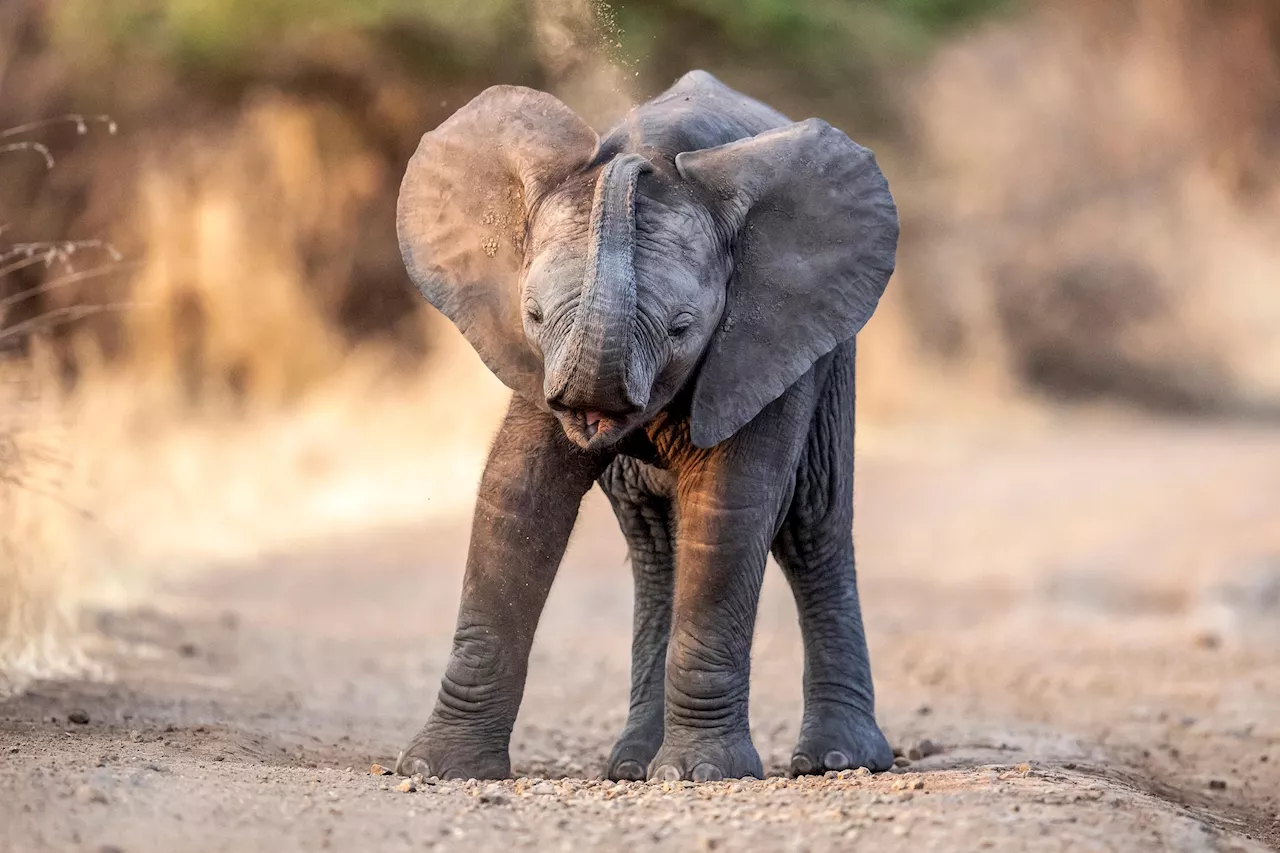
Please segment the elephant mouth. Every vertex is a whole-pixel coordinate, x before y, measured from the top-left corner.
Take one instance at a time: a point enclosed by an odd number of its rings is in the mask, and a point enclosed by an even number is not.
[[[593,410],[577,410],[569,409],[556,412],[567,436],[582,448],[588,450],[597,450],[608,446],[619,440],[639,422],[640,412],[627,414],[602,412]]]

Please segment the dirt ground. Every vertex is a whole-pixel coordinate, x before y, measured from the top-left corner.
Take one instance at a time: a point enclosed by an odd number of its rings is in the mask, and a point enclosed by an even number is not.
[[[1081,423],[1021,437],[936,444],[925,453],[881,449],[860,459],[857,528],[860,568],[882,727],[907,759],[890,774],[790,780],[781,775],[798,730],[801,657],[793,605],[775,568],[768,577],[754,649],[752,709],[755,739],[771,778],[746,782],[611,785],[599,777],[626,708],[631,589],[621,541],[603,498],[593,492],[542,622],[512,751],[517,780],[503,783],[440,783],[402,794],[394,778],[369,775],[371,762],[390,763],[430,710],[449,646],[466,544],[466,524],[435,522],[352,537],[239,565],[219,566],[168,580],[147,609],[94,614],[100,657],[115,677],[101,682],[45,682],[0,706],[0,850],[124,851],[345,849],[568,850],[668,849],[841,850],[1264,850],[1280,845],[1280,432],[1242,426]],[[936,755],[909,760],[923,738],[942,747]]]

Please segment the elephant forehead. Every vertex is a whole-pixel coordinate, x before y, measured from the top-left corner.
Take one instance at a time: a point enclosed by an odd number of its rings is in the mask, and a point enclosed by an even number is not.
[[[533,250],[537,251],[549,244],[586,240],[591,213],[596,173],[570,180],[540,201],[530,224],[530,235]]]
[[[547,242],[531,258],[522,282],[523,294],[537,296],[544,304],[544,308],[554,310],[566,302],[577,301],[588,262],[586,239],[564,240]]]
[[[643,281],[664,278],[676,273],[681,278],[691,275],[699,279],[713,280],[726,259],[716,235],[715,222],[708,209],[686,193],[667,187],[658,192],[649,191],[638,196],[636,207],[636,268],[638,277]]]

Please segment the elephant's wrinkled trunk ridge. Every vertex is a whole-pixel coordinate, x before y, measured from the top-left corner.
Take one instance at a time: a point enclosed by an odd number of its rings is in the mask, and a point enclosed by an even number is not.
[[[615,412],[644,408],[648,401],[648,386],[643,377],[631,376],[629,361],[636,309],[635,236],[635,193],[639,175],[652,167],[641,155],[625,154],[615,158],[604,167],[596,187],[591,214],[587,265],[574,321],[556,369],[548,376],[548,396],[571,407],[591,403]],[[598,422],[601,413],[592,412]]]

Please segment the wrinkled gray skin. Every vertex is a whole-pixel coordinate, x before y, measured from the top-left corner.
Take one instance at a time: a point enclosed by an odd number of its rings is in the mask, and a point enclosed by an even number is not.
[[[892,765],[892,754],[875,721],[872,682],[856,586],[852,528],[855,334],[869,318],[893,271],[898,233],[896,207],[872,154],[820,120],[796,123],[701,72],[691,72],[661,96],[635,109],[603,139],[554,97],[519,87],[491,87],[422,139],[402,185],[397,224],[407,269],[425,296],[461,329],[492,371],[515,392],[487,463],[479,493],[453,650],[434,712],[400,758],[400,773],[496,779],[510,774],[509,739],[522,696],[534,630],[585,493],[596,482],[608,494],[628,543],[636,584],[630,715],[607,766],[610,779],[712,780],[763,774],[747,725],[750,651],[760,585],[770,549],[786,573],[797,602],[805,644],[804,719],[791,766],[796,773]]]

